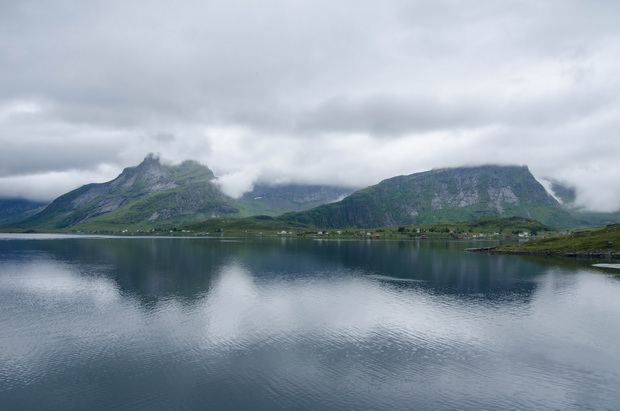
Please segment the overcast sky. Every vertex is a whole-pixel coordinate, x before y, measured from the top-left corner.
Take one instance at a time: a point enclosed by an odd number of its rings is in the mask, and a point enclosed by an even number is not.
[[[528,165],[536,177],[551,177],[577,186],[580,204],[603,212],[620,209],[620,2],[616,0],[392,0],[370,1],[336,0],[221,0],[131,1],[0,0],[0,196],[49,200],[82,184],[111,180],[126,167],[136,165],[151,151],[168,161],[197,160],[213,169],[231,195],[240,193],[256,181],[302,182],[365,186],[393,176],[444,167],[490,163]]]

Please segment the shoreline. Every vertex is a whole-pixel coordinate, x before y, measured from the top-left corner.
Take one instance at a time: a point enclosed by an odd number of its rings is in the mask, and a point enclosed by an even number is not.
[[[493,247],[469,248],[465,249],[465,251],[471,252],[493,254],[518,255],[526,255],[547,256],[558,257],[581,258],[591,258],[620,259],[620,253],[612,252],[594,252],[572,251],[537,250],[509,250],[501,249],[497,246]]]

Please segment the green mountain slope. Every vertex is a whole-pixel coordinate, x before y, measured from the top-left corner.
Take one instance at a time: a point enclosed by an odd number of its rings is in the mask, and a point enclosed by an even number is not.
[[[326,186],[282,185],[259,185],[240,199],[234,199],[224,194],[216,184],[213,172],[205,166],[193,161],[187,161],[175,166],[163,164],[154,155],[148,155],[139,166],[126,168],[116,179],[106,183],[88,184],[59,197],[37,214],[23,221],[15,223],[19,218],[15,217],[7,221],[12,227],[28,229],[61,229],[102,230],[171,228],[218,218],[239,218],[257,215],[276,216],[289,211],[306,210],[318,205],[337,200],[351,193],[351,189]],[[22,219],[29,216],[24,214]]]
[[[225,195],[216,184],[214,173],[205,166],[193,161],[187,161],[175,166],[163,164],[150,154],[139,166],[126,168],[114,181],[86,185],[61,196],[35,215],[17,223],[10,223],[12,228],[52,230],[60,229],[117,231],[122,229],[145,230],[156,228],[166,229],[216,219],[240,218],[261,215],[277,217],[277,222],[299,227],[344,228],[366,228],[476,220],[484,218],[520,217],[537,220],[550,226],[570,228],[608,224],[620,221],[620,213],[601,214],[581,213],[573,207],[563,206],[535,179],[526,167],[508,166],[485,166],[436,170],[388,179],[378,184],[355,192],[340,201],[334,202],[349,193],[350,189],[339,187],[290,185],[259,185],[237,200]]]
[[[104,183],[86,185],[61,196],[54,201],[40,213],[20,223],[19,227],[57,229],[71,227],[133,226],[146,228],[161,225],[166,226],[201,221],[208,218],[226,215],[237,215],[240,211],[234,200],[224,195],[214,183],[215,176],[208,168],[196,162],[187,161],[177,166],[164,165],[154,156],[150,155],[137,167],[126,168],[115,180]]]
[[[552,226],[564,226],[572,224],[574,215],[562,207],[533,176],[525,166],[485,166],[435,170],[387,179],[378,184],[356,192],[339,202],[321,206],[305,212],[285,214],[281,217],[283,221],[312,226],[333,228],[360,227],[380,227],[413,224],[426,224],[450,221],[471,221],[479,219],[517,216],[536,220]]]
[[[516,244],[500,247],[492,251],[498,252],[533,253],[539,254],[568,253],[614,254],[615,257],[620,257],[620,224],[614,224],[602,228],[585,230],[561,236],[536,239],[524,243]]]

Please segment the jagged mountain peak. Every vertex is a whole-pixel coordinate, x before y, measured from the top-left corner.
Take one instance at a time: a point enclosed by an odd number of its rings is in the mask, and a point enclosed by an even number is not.
[[[87,185],[88,189],[84,195],[77,196],[72,202],[75,207],[83,206],[94,197],[102,195],[130,195],[134,197],[147,195],[172,189],[189,184],[204,183],[211,183],[215,178],[213,172],[207,167],[195,161],[188,160],[178,165],[169,165],[162,162],[160,158],[151,153],[138,165],[125,168],[118,177],[108,183],[104,183]],[[117,205],[121,205],[120,201],[116,201]]]
[[[233,200],[223,194],[213,182],[215,176],[209,168],[195,161],[186,161],[178,165],[169,165],[161,162],[157,156],[149,154],[138,166],[125,168],[114,180],[104,183],[88,184],[61,196],[52,202],[46,209],[24,222],[25,226],[40,226],[54,228],[62,228],[80,224],[93,219],[105,220],[108,224],[129,225],[142,223],[146,221],[154,224],[159,221],[185,221],[187,215],[195,215],[203,219],[222,214],[233,214],[239,211]]]
[[[187,160],[177,165],[169,165],[162,162],[159,157],[150,152],[139,165],[125,168],[121,174],[113,181],[114,186],[125,186],[134,184],[136,182],[149,185],[153,185],[151,192],[159,191],[159,188],[171,188],[175,185],[187,183],[190,180],[200,180],[209,181],[215,179],[215,175],[208,167],[193,160]]]

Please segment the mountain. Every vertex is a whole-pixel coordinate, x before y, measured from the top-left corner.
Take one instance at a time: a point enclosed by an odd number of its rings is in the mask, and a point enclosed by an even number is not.
[[[281,219],[290,223],[329,228],[362,228],[455,221],[471,221],[483,218],[509,217],[514,216],[534,219],[549,225],[562,226],[574,224],[574,214],[563,208],[559,202],[546,192],[545,188],[537,181],[526,166],[487,166],[438,169],[410,175],[394,177],[354,193],[341,201],[320,206],[309,211],[284,214]]]
[[[241,211],[233,199],[223,194],[214,182],[215,176],[208,168],[194,161],[187,161],[175,166],[162,164],[155,156],[149,154],[139,166],[126,168],[116,179],[106,183],[88,184],[59,197],[38,214],[20,223],[20,227],[33,228],[59,229],[76,226],[92,227],[99,226],[134,226],[147,228],[160,225],[167,227],[177,224],[184,224],[201,221],[210,218],[237,214]]]
[[[85,185],[59,197],[36,215],[11,225],[19,228],[62,229],[69,228],[89,230],[101,230],[171,228],[217,218],[239,218],[257,215],[276,216],[286,212],[309,209],[315,206],[340,199],[354,190],[330,186],[278,185],[258,185],[240,199],[235,199],[224,194],[215,182],[216,178],[210,169],[194,161],[186,161],[178,165],[165,165],[154,155],[148,155],[139,166],[126,168],[117,178],[109,182]],[[20,220],[15,216],[9,223]]]
[[[487,166],[442,169],[391,178],[348,195],[352,190],[347,188],[315,185],[256,185],[252,191],[237,200],[221,192],[211,169],[194,161],[186,161],[178,165],[167,165],[151,154],[138,166],[126,168],[116,179],[105,183],[88,184],[59,197],[37,214],[16,223],[18,219],[37,212],[34,208],[20,212],[19,207],[35,207],[28,205],[5,207],[4,217],[13,228],[52,230],[70,228],[76,230],[149,230],[155,228],[168,229],[215,219],[236,219],[259,215],[275,217],[274,223],[329,228],[364,228],[477,220],[483,218],[522,217],[537,220],[548,225],[566,228],[600,225],[620,222],[620,213],[583,213],[571,206],[564,206],[548,193],[525,166]],[[568,200],[574,198],[568,188],[563,196]]]
[[[23,199],[0,199],[0,224],[6,224],[21,221],[35,214],[43,208],[47,203],[43,202],[31,201]]]
[[[308,210],[323,204],[334,202],[341,200],[355,191],[353,188],[319,185],[306,185],[294,184],[276,185],[260,184],[254,186],[253,190],[244,194],[238,201],[248,214],[253,215],[260,215],[277,216],[288,212]]]

